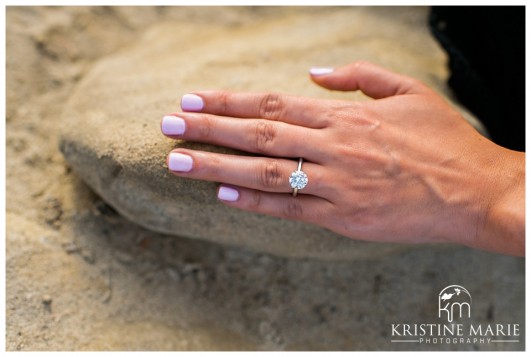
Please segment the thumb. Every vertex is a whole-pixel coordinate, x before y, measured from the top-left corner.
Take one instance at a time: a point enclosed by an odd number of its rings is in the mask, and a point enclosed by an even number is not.
[[[315,68],[310,69],[310,75],[312,80],[319,85],[327,89],[345,91],[353,91],[360,90],[368,96],[377,99],[398,95],[420,93],[426,92],[428,89],[424,84],[412,78],[392,72],[384,68],[365,61],[358,61],[348,65],[336,68]]]

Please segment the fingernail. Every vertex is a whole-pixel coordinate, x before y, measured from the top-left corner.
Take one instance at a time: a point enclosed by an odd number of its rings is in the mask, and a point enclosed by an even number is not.
[[[222,200],[223,201],[233,202],[239,199],[239,192],[235,189],[227,186],[222,186],[219,188],[218,195],[218,199]]]
[[[334,68],[326,67],[312,67],[309,71],[311,75],[317,76],[330,74],[331,73],[334,71]]]
[[[171,153],[169,154],[168,165],[169,169],[173,171],[182,172],[189,172],[192,168],[193,164],[193,160],[190,156],[178,153]]]
[[[198,96],[194,94],[185,94],[182,98],[181,102],[181,106],[182,110],[187,111],[199,111],[203,109],[204,103],[201,97]]]
[[[185,131],[186,126],[184,120],[181,118],[174,116],[164,116],[162,120],[162,122],[161,129],[163,134],[168,135],[182,135]]]

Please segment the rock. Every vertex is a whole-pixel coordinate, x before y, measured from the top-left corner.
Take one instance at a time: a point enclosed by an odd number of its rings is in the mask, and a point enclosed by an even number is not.
[[[415,77],[444,93],[446,73],[445,56],[429,33],[426,8],[320,8],[312,12],[279,16],[277,21],[222,27],[202,24],[161,23],[151,28],[131,46],[98,62],[76,87],[64,109],[60,148],[67,161],[86,183],[121,214],[133,222],[158,232],[243,247],[284,256],[347,259],[365,258],[397,251],[407,246],[359,242],[344,238],[316,226],[248,213],[226,207],[216,200],[216,184],[175,177],[168,172],[165,162],[166,154],[174,148],[179,147],[234,153],[228,149],[168,139],[161,135],[159,125],[162,115],[179,110],[178,102],[183,94],[198,89],[226,89],[236,91],[272,91],[318,97],[366,100],[361,94],[329,92],[313,85],[308,78],[307,71],[312,65],[337,66],[359,59],[369,60],[389,68]]]

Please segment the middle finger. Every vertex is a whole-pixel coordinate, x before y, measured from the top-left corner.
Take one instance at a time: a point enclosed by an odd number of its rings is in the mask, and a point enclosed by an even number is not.
[[[262,119],[241,119],[204,114],[192,113],[179,113],[165,116],[162,121],[161,126],[162,133],[171,138],[213,144],[268,156],[285,157],[303,157],[312,162],[322,163],[324,154],[320,145],[311,145],[311,143],[317,143],[321,142],[319,130],[290,124]]]

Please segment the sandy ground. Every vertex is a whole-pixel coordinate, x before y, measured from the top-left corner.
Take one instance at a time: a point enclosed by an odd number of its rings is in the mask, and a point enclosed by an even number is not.
[[[6,349],[11,350],[278,350],[367,350],[417,349],[448,350],[523,349],[525,344],[410,346],[390,343],[390,324],[398,322],[434,321],[436,312],[436,295],[443,286],[459,282],[479,297],[473,308],[478,322],[520,322],[524,334],[524,260],[460,248],[420,248],[376,260],[336,262],[287,259],[152,233],[120,217],[85,185],[67,166],[57,148],[57,128],[62,106],[72,89],[96,60],[134,41],[138,33],[156,22],[169,21],[217,22],[236,27],[244,21],[266,21],[284,12],[316,10],[273,9],[121,8],[12,8],[7,9],[7,176]]]

